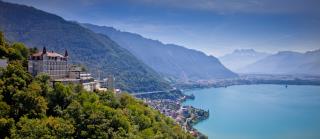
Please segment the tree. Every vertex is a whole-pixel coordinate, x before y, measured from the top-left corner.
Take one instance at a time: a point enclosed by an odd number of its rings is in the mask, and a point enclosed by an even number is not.
[[[4,46],[5,42],[5,40],[3,32],[0,31],[0,46]]]
[[[24,44],[20,43],[14,43],[11,45],[10,45],[5,41],[4,36],[2,32],[0,32],[0,58],[2,58],[4,57],[9,59],[9,61],[21,60],[21,61],[26,68],[27,64],[27,60],[29,56],[29,50]]]
[[[109,107],[103,105],[99,102],[99,98],[96,94],[90,93],[84,91],[79,94],[65,110],[64,112],[65,118],[71,119],[73,121],[78,124],[73,125],[76,127],[76,137],[79,138],[110,138],[111,134],[113,130],[110,126],[111,124],[111,120],[112,116],[116,114],[116,111]]]
[[[105,103],[103,104],[111,107],[115,109],[119,108],[121,104],[119,100],[119,99],[116,98],[114,93],[111,91],[96,91],[96,94],[100,96],[99,97],[102,103]]]
[[[9,117],[10,111],[10,107],[7,103],[2,101],[1,96],[0,94],[0,138],[4,138],[10,136],[10,127],[11,129],[14,125],[14,119]]]
[[[29,51],[30,55],[38,52],[38,48],[36,47],[31,47],[33,48],[29,48]]]
[[[54,86],[53,91],[48,92],[47,98],[49,102],[49,110],[48,114],[56,116],[59,115],[59,111],[60,111],[66,108],[71,102],[73,94],[72,89],[70,86],[65,86],[61,83],[58,82],[54,84]]]
[[[24,69],[19,61],[11,61],[5,70],[4,68],[2,71],[2,75],[0,78],[3,81],[2,86],[0,86],[0,89],[2,93],[3,97],[3,101],[4,101],[10,105],[14,105],[13,104],[14,101],[12,99],[13,95],[19,92],[20,91],[26,90],[28,86],[28,84],[30,84],[32,80],[32,76]]]
[[[16,125],[16,127],[11,130],[11,138],[73,138],[73,134],[75,130],[75,129],[71,123],[72,122],[59,118],[51,117],[39,119],[29,119],[26,117],[22,117]]]
[[[0,31],[0,58],[2,58],[6,56],[7,56],[8,52],[7,47],[6,49],[7,45],[5,41],[3,32]]]
[[[41,95],[45,97],[48,97],[50,92],[54,90],[53,89],[50,85],[50,76],[44,73],[41,73],[35,77],[35,81],[40,85],[41,89],[42,90]]]
[[[41,91],[41,86],[36,82],[32,82],[28,87],[26,91],[20,91],[17,93],[13,95],[14,105],[15,115],[16,113],[17,117],[21,117],[24,115],[25,115],[31,118],[38,118],[45,117],[46,115],[46,110],[48,109],[47,105],[48,103],[44,97],[42,96],[41,95],[42,89]]]
[[[28,59],[29,55],[29,50],[28,48],[23,45],[25,44],[19,43],[15,43],[10,47],[12,47],[14,51],[11,53],[16,53],[13,55],[16,55],[20,58],[18,59],[13,59],[16,60],[24,60]]]

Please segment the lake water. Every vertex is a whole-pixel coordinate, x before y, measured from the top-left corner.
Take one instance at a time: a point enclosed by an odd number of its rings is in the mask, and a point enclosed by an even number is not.
[[[287,89],[282,85],[241,85],[237,86],[232,86],[225,88],[214,88],[194,90],[185,92],[187,94],[195,94],[195,100],[187,100],[184,104],[207,110],[210,110],[210,118],[194,126],[194,127],[209,137],[209,139],[320,139],[320,86],[297,86],[289,85]]]

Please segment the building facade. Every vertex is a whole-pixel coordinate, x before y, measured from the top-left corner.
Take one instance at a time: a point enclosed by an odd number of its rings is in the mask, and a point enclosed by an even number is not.
[[[81,84],[85,90],[90,91],[99,90],[104,91],[108,90],[107,87],[109,87],[109,89],[114,90],[113,84],[113,80],[109,80],[114,78],[113,77],[108,79],[100,80],[95,80],[90,73],[83,72],[81,68],[79,66],[73,65],[68,65],[68,53],[66,50],[64,55],[59,54],[52,51],[48,52],[45,47],[44,47],[42,51],[34,54],[30,56],[28,64],[28,72],[35,76],[42,73],[49,75],[52,83],[53,83],[53,85],[57,82],[68,84],[68,83]]]
[[[45,73],[48,74],[54,81],[54,79],[67,78],[69,73],[68,70],[68,53],[66,50],[64,55],[59,54],[52,51],[51,52],[47,52],[45,46],[42,51],[34,54],[30,56],[28,66],[28,71],[34,76],[35,76],[41,73]]]

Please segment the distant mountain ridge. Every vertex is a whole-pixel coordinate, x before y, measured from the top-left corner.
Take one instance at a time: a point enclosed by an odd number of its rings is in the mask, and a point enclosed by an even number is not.
[[[320,49],[317,50],[311,51],[310,51],[303,53],[288,51],[284,51],[276,53],[278,54],[271,55],[260,60],[240,70],[244,73],[256,73],[277,74],[303,74],[320,75]]]
[[[60,17],[31,7],[15,4],[0,1],[0,31],[4,31],[6,37],[9,41],[16,42],[22,42],[31,47],[37,47],[40,49],[44,46],[46,46],[48,50],[53,50],[58,52],[62,52],[67,49],[71,58],[74,63],[79,63],[85,65],[91,72],[97,76],[100,72],[102,77],[106,77],[110,74],[114,75],[116,79],[116,86],[124,90],[132,92],[144,91],[163,90],[170,88],[169,84],[157,73],[138,59],[128,51],[120,46],[109,38],[109,36],[97,34],[81,26],[76,23],[67,21]]]
[[[100,26],[89,24],[83,24],[81,25],[97,33],[100,33],[108,36],[122,47],[125,48],[152,68],[163,75],[170,78],[174,78],[180,80],[202,80],[222,78],[230,78],[238,76],[222,65],[218,59],[212,56],[208,56],[201,52],[176,45],[172,44],[164,44],[159,41],[149,39],[145,38],[140,35],[132,33],[126,32],[122,32],[111,27]]]
[[[253,49],[237,49],[230,53],[225,55],[219,58],[224,65],[228,68],[235,72],[240,72],[238,71],[248,65],[255,63],[257,61],[266,57],[271,54],[262,52],[258,52]]]

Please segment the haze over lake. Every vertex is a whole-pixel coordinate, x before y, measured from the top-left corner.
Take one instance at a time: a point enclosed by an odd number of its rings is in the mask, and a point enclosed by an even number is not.
[[[214,88],[194,90],[186,92],[186,94],[195,94],[195,100],[189,100],[185,102],[185,105],[191,105],[203,109],[210,110],[210,118],[197,124],[195,128],[207,135],[208,135],[209,139],[215,138],[220,139],[288,139],[320,139],[320,86],[288,86],[288,89],[283,85],[241,85],[239,86],[233,86],[226,88]]]

